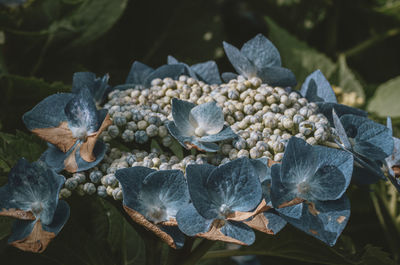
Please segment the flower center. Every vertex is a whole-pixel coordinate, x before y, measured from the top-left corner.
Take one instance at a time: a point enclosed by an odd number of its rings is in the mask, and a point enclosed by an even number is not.
[[[87,128],[83,128],[79,127],[81,128],[75,128],[71,129],[73,136],[73,137],[78,139],[84,142],[86,141],[88,134],[87,130],[85,129]]]
[[[167,219],[167,215],[166,212],[165,207],[161,206],[153,206],[153,207],[149,209],[148,214],[148,219],[151,221],[155,223],[159,223],[166,220]]]
[[[43,208],[42,203],[40,202],[33,202],[31,205],[31,210],[36,217],[42,212]]]
[[[205,135],[206,133],[204,129],[200,127],[199,127],[195,129],[195,135],[199,137],[201,137]]]
[[[309,192],[310,191],[310,187],[308,183],[306,182],[302,182],[298,184],[297,188],[299,192],[300,193],[304,194]]]
[[[226,218],[227,217],[233,212],[229,206],[225,204],[222,204],[219,209],[219,213],[224,217]]]

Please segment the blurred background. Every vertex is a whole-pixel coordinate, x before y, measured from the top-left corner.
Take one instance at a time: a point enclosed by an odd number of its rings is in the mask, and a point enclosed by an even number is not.
[[[191,64],[214,59],[222,72],[233,70],[222,49],[222,41],[226,41],[238,47],[258,33],[262,33],[273,42],[281,53],[283,65],[294,72],[300,86],[308,74],[320,68],[334,87],[343,103],[368,110],[373,119],[384,123],[387,115],[392,115],[397,134],[400,118],[400,0],[190,0],[147,0],[0,0],[0,131],[7,134],[2,134],[0,144],[0,168],[7,172],[6,155],[10,156],[10,149],[22,149],[15,157],[22,155],[34,157],[41,153],[37,139],[28,135],[20,117],[45,97],[59,91],[69,91],[73,72],[90,71],[99,75],[110,74],[110,84],[123,84],[134,59],[156,68],[165,63],[169,54],[181,61]],[[356,188],[351,193],[353,216],[337,248],[344,249],[353,255],[368,254],[372,257],[379,256],[382,260],[367,259],[368,264],[393,264],[388,257],[398,259],[400,222],[397,208],[386,206],[385,197],[390,205],[398,205],[398,195],[386,196],[387,190],[383,187],[375,187],[385,194],[379,201],[374,201],[366,190]],[[52,258],[25,254],[3,246],[0,250],[1,264],[5,260],[10,264],[24,264],[25,258],[30,258],[30,264],[59,264]],[[75,217],[84,220],[94,218],[97,213],[88,213],[91,201],[77,207]],[[86,258],[95,262],[79,263],[77,257],[74,264],[123,264],[116,262],[107,263],[102,256]],[[269,263],[293,264],[293,260],[282,258],[268,258]],[[65,238],[73,237],[73,228],[67,228],[60,236]],[[56,251],[65,247],[66,243],[50,248],[47,252]],[[100,233],[88,223],[85,232]],[[86,256],[94,250],[85,245]],[[82,245],[93,241],[90,235]],[[385,224],[385,218],[392,220],[393,224]],[[300,260],[295,264],[310,264]],[[75,228],[83,234],[82,228]]]

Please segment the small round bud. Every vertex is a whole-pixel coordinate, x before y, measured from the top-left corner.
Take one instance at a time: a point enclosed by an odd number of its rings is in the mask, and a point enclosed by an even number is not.
[[[90,177],[91,182],[95,183],[99,183],[101,179],[103,176],[102,172],[98,170],[96,170],[92,171],[89,175],[89,179]]]
[[[83,187],[84,192],[90,195],[94,194],[96,191],[96,186],[92,183],[85,183]]]

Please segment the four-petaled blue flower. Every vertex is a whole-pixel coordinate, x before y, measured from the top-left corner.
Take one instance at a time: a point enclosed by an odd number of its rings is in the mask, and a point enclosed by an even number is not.
[[[186,67],[182,64],[171,64],[163,65],[156,69],[154,69],[138,61],[134,61],[124,84],[119,85],[114,87],[113,89],[124,90],[132,88],[139,89],[149,88],[153,79],[160,78],[162,79],[167,77],[171,78],[175,80],[179,78],[179,76],[184,75],[189,75]]]
[[[176,214],[180,208],[187,206],[190,199],[186,181],[182,172],[178,170],[162,170],[158,171],[144,167],[138,166],[130,168],[121,169],[116,172],[116,177],[121,184],[123,193],[123,204],[125,210],[133,220],[153,232],[162,239],[170,246],[174,248],[179,248],[183,246],[184,242],[184,236],[177,227],[176,218]]]
[[[195,148],[202,151],[213,152],[218,151],[219,147],[215,142],[226,140],[230,140],[236,138],[237,136],[229,126],[224,126],[224,116],[220,107],[217,106],[215,102],[209,102],[197,106],[192,103],[174,98],[172,101],[172,113],[173,121],[168,122],[167,127],[172,136],[178,140],[181,145],[188,149]]]
[[[217,167],[208,164],[196,165],[192,164],[187,166],[186,173],[190,196],[192,203],[180,210],[177,214],[177,218],[179,229],[188,236],[198,236],[213,240],[217,240],[244,245],[249,245],[253,243],[255,239],[255,235],[252,229],[243,222],[248,219],[257,214],[265,208],[265,203],[262,203],[262,191],[259,177],[259,173],[253,163],[247,158],[241,158]]]
[[[175,58],[172,56],[168,56],[168,65],[183,65],[185,68],[190,77],[191,77],[204,82],[208,84],[220,84],[222,83],[219,72],[217,64],[213,61],[209,61],[192,65],[193,66],[190,66],[185,63],[180,62]]]
[[[320,70],[316,70],[307,77],[302,86],[300,92],[308,101],[316,103],[318,107],[318,111],[326,116],[332,126],[334,125],[332,115],[332,110],[335,109],[336,114],[340,117],[345,114],[351,114],[360,116],[367,117],[367,113],[365,111],[338,103],[334,92],[329,82],[325,77]]]
[[[353,154],[355,163],[353,178],[357,183],[364,184],[369,184],[377,182],[380,179],[386,179],[381,168],[386,158],[393,154],[394,142],[391,131],[385,126],[372,121],[367,118],[350,114],[345,114],[339,118],[333,110],[333,119],[335,127],[341,142],[338,142],[341,148],[350,152]]]
[[[338,237],[344,228],[348,220],[350,212],[350,206],[347,198],[344,193],[350,183],[353,169],[353,158],[351,154],[345,151],[319,146],[312,146],[308,144],[300,138],[292,137],[289,141],[281,164],[276,164],[272,166],[271,171],[272,183],[270,191],[271,201],[273,206],[285,220],[298,228],[330,245],[334,245]]]
[[[28,129],[49,143],[49,148],[43,155],[44,160],[57,171],[66,170],[70,172],[74,172],[86,170],[96,165],[103,159],[105,152],[105,144],[97,140],[101,132],[112,123],[106,109],[97,110],[90,91],[87,87],[83,87],[78,94],[68,93],[63,93],[55,94],[46,98],[23,116],[23,120]]]
[[[40,161],[31,164],[26,160],[22,158],[18,162],[11,170],[8,177],[8,183],[4,186],[0,188],[0,216],[9,216],[19,219],[14,222],[11,236],[9,238],[8,243],[24,251],[39,252],[43,252],[51,241],[59,232],[69,218],[69,205],[64,201],[59,201],[59,192],[66,179],[62,175],[58,175],[54,170],[48,168],[46,164]]]
[[[245,43],[240,50],[224,41],[223,44],[225,52],[229,60],[237,72],[238,73],[248,78],[259,77],[264,82],[272,86],[292,87],[296,85],[297,81],[293,73],[289,69],[281,67],[281,60],[280,55],[277,49],[266,37],[261,34],[258,34],[252,39]],[[232,73],[223,73],[222,78],[227,82],[232,78],[237,77]]]

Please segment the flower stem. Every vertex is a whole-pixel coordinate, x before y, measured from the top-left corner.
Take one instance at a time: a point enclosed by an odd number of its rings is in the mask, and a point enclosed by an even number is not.
[[[215,243],[216,241],[209,240],[205,239],[203,239],[194,249],[185,260],[180,264],[183,265],[192,265],[197,263],[209,250]]]

